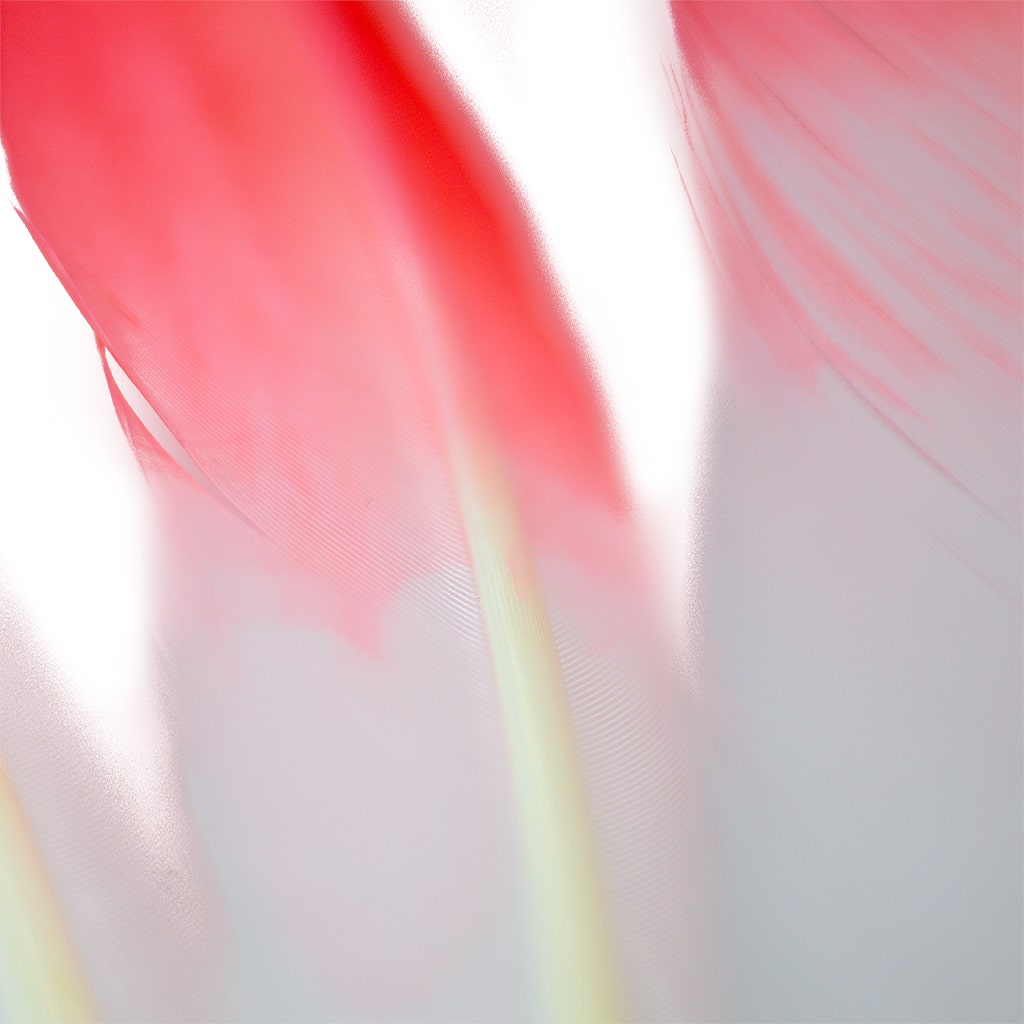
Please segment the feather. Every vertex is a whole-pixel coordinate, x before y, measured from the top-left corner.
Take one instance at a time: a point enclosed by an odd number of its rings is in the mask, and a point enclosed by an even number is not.
[[[114,1019],[675,1019],[712,1014],[716,990],[715,896],[694,743],[694,712],[656,635],[628,506],[597,391],[509,183],[414,34],[390,5],[8,4],[3,29],[3,136],[16,196],[32,234],[95,332],[116,409],[157,497],[161,528],[154,651],[174,760],[165,795],[187,854],[171,885],[135,836],[117,833],[118,809],[76,745],[75,725],[48,723],[37,691],[17,673],[1,754],[34,834],[57,802],[59,827],[40,852],[69,937],[99,1016]],[[48,727],[46,752],[24,740],[40,717]],[[67,798],[77,786],[92,795],[87,810]]]
[[[679,163],[716,272],[720,365],[702,515],[704,540],[696,578],[702,685],[715,693],[724,725],[712,768],[734,953],[734,1006],[738,1018],[762,1020],[1019,1019],[1022,1013],[1021,618],[1022,594],[1022,7],[1018,4],[684,4],[672,7],[680,57],[673,76],[687,146]]]

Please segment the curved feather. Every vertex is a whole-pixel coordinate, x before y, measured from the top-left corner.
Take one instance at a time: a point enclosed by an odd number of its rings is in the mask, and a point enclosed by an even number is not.
[[[163,526],[156,647],[184,820],[195,849],[203,984],[190,987],[187,1015],[252,1019],[669,1019],[709,1013],[715,983],[714,896],[689,719],[649,616],[630,518],[595,388],[507,181],[407,26],[389,5],[45,4],[4,8],[3,134],[16,194],[32,233],[109,353],[149,408],[151,430],[110,374],[117,410],[157,494]],[[92,907],[63,907],[82,958],[103,1017],[165,1018],[173,974],[142,985],[120,985],[118,976],[149,977],[168,929],[150,946],[100,926],[103,892]],[[75,876],[82,836],[44,852],[58,891]],[[33,756],[21,750],[11,776],[31,813]]]
[[[1017,1019],[1022,1014],[1021,618],[1022,596],[1022,7],[1018,4],[684,4],[672,7],[681,59],[674,82],[688,142],[684,177],[716,268],[721,347],[718,407],[712,422],[698,593],[705,687],[717,691],[727,725],[714,774],[736,963],[735,1010],[745,1020]]]

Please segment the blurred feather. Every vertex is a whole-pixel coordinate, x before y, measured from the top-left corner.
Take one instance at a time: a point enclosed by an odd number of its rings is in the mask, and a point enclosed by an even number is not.
[[[155,653],[175,765],[166,790],[191,850],[177,899],[164,899],[144,845],[117,833],[118,811],[75,748],[74,726],[37,747],[23,742],[42,710],[23,674],[15,674],[2,754],[33,832],[74,782],[96,796],[87,814],[68,808],[40,852],[56,893],[87,895],[60,904],[98,1013],[108,1019],[668,1019],[713,1013],[718,949],[692,714],[656,636],[625,498],[596,390],[508,182],[401,14],[388,5],[45,4],[4,8],[3,135],[16,195],[33,235],[96,332],[116,408],[157,496],[162,526]],[[159,912],[128,922],[119,910],[151,890]]]
[[[699,676],[724,721],[713,770],[734,962],[734,1009],[744,1020],[1020,1020],[1022,1007],[1022,540],[1022,5],[1015,3],[928,4],[683,3],[672,6],[681,60],[672,73],[687,144],[680,165],[716,270],[721,362],[709,438],[695,622],[704,657]]]

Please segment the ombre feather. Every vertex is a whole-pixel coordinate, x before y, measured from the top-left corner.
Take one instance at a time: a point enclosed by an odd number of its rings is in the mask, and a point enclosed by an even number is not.
[[[1022,625],[1022,166],[1022,5],[1015,3],[927,4],[681,3],[672,8],[681,60],[674,77],[686,140],[682,171],[716,269],[721,361],[712,426],[697,593],[706,685],[727,712],[714,775],[735,957],[734,1012],[752,1020],[1011,1020],[1022,1015]]]
[[[176,766],[166,790],[192,854],[171,899],[132,836],[108,836],[117,806],[86,815],[70,809],[40,854],[53,891],[90,896],[57,902],[87,997],[104,1019],[671,1019],[713,1013],[718,948],[691,715],[656,635],[623,490],[594,385],[508,181],[401,14],[387,4],[43,4],[5,6],[3,32],[3,137],[16,194],[30,230],[96,333],[117,410],[157,494],[162,528],[155,651]],[[47,801],[92,768],[71,755],[40,773],[53,752],[22,739],[41,710],[23,679],[2,752],[30,827],[45,817]],[[161,913],[125,923],[120,908],[145,896]],[[83,870],[83,850],[98,851],[95,871]]]

